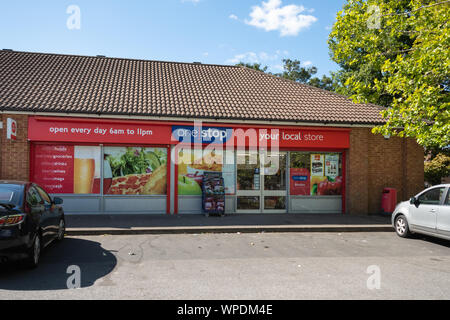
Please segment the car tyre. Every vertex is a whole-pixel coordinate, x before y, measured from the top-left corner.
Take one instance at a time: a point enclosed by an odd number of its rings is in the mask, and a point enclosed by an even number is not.
[[[37,267],[38,266],[42,248],[41,238],[39,234],[37,234],[34,240],[32,245],[29,249],[28,252],[28,256],[25,261],[25,266],[28,268],[32,269]]]
[[[59,224],[58,232],[56,240],[59,242],[61,242],[64,238],[65,233],[66,229],[65,226],[65,222],[64,218],[61,218]]]
[[[406,217],[402,214],[401,214],[397,216],[395,220],[394,227],[397,234],[399,236],[403,238],[407,238],[411,236],[411,232],[410,232],[408,223]]]

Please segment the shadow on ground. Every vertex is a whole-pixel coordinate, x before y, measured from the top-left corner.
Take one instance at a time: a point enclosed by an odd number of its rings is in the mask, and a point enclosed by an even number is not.
[[[4,264],[0,264],[0,290],[17,290],[21,291],[32,290],[56,290],[67,289],[67,282],[69,277],[73,276],[73,272],[67,273],[68,266],[79,266],[81,279],[80,284],[81,288],[92,286],[97,280],[111,273],[117,263],[116,257],[110,252],[102,248],[98,242],[81,239],[67,238],[60,243],[55,243],[51,244],[43,251],[39,265],[36,269],[28,270],[19,263],[15,262],[9,262]]]
[[[431,236],[419,234],[414,234],[407,240],[413,240],[424,241],[438,245],[443,246],[450,248],[450,240],[443,239]]]
[[[171,215],[163,214],[109,214],[87,215],[78,214],[76,215],[66,215],[66,223],[68,228],[83,228],[87,229],[96,228],[114,228],[127,229],[135,227],[189,227],[212,226],[264,226],[277,225],[281,226],[300,225],[382,225],[391,223],[390,216],[371,215],[323,214],[263,214],[259,215],[239,214],[228,214],[222,217],[216,216],[206,217],[200,214]]]

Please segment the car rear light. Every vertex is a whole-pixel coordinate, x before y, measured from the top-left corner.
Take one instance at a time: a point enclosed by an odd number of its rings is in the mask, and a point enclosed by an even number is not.
[[[12,226],[20,224],[24,221],[25,217],[25,215],[21,214],[16,214],[18,215],[13,215],[0,217],[0,226]]]

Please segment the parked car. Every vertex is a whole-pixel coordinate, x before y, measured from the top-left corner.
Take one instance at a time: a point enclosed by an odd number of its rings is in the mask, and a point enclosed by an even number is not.
[[[408,201],[402,202],[397,205],[392,215],[392,224],[397,234],[401,237],[407,237],[414,233],[418,233],[437,237],[450,240],[450,184],[442,184],[427,188]]]
[[[61,206],[63,202],[61,198],[56,197],[52,199],[43,188],[33,183],[12,181],[4,181],[0,180],[0,262],[11,260],[22,260],[30,267],[36,267],[39,261],[41,250],[54,240],[60,241],[64,238],[65,228],[65,221],[63,209]]]

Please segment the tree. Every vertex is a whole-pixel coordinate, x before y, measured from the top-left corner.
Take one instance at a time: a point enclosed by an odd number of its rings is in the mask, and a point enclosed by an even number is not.
[[[266,72],[268,68],[267,66],[261,67],[261,64],[259,63],[252,63],[254,64],[248,63],[240,62],[235,66],[241,66],[245,67],[259,71],[264,72]]]
[[[312,76],[317,73],[317,67],[313,66],[307,68],[301,67],[301,63],[299,60],[283,59],[283,65],[284,71],[275,75],[290,80],[301,83],[308,83]]]
[[[308,84],[322,89],[330,91],[334,91],[334,84],[333,79],[323,74],[322,79],[316,78],[318,77],[311,78],[308,82]]]
[[[439,153],[438,155],[434,157],[431,161],[425,161],[424,165],[425,167],[425,180],[433,185],[440,184],[442,180],[442,178],[450,176],[450,156],[443,153]]]
[[[297,82],[310,85],[327,90],[332,91],[334,90],[334,84],[332,78],[325,75],[323,75],[321,80],[320,78],[311,76],[317,73],[317,68],[314,66],[307,68],[301,66],[300,60],[282,59],[284,71],[281,73],[277,73],[273,75]],[[267,71],[268,67],[261,67],[261,64],[257,63],[247,63],[241,62],[235,65],[245,67],[270,74],[273,74],[271,73]]]
[[[338,12],[336,21],[329,36],[329,42],[331,57],[341,68],[333,77],[338,84],[336,91],[349,96],[356,102],[377,104],[386,107],[382,114],[386,120],[385,125],[374,128],[372,132],[414,138],[425,147],[444,147],[450,144],[450,31],[448,23],[450,17],[449,0],[434,0],[348,0],[342,11]]]

